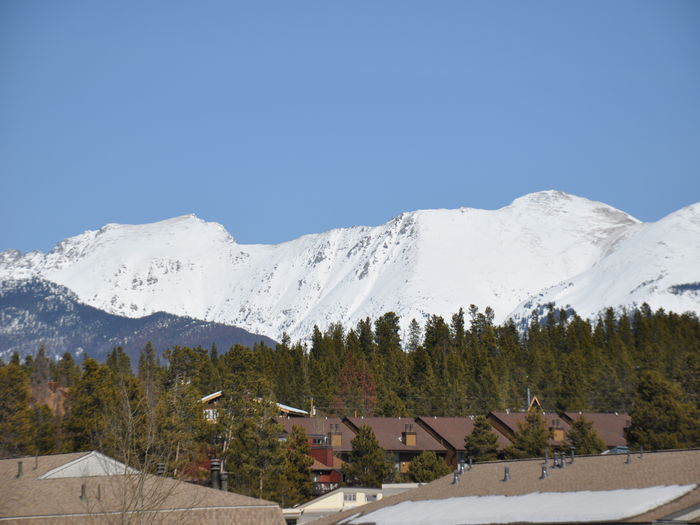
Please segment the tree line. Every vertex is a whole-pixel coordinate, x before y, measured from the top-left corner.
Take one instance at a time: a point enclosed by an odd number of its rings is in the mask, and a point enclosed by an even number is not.
[[[309,497],[311,487],[307,437],[297,430],[280,443],[281,427],[275,422],[275,401],[323,414],[369,416],[466,416],[507,409],[523,409],[528,388],[551,411],[631,412],[636,425],[627,438],[647,448],[671,448],[700,445],[698,414],[700,403],[700,323],[694,314],[677,314],[643,307],[619,314],[609,308],[597,321],[584,320],[572,312],[550,306],[542,317],[534,313],[524,334],[511,321],[496,326],[492,309],[462,308],[448,320],[433,314],[422,327],[415,319],[403,337],[398,316],[388,312],[373,321],[367,318],[348,328],[336,322],[323,331],[316,326],[308,343],[293,342],[286,336],[273,348],[261,343],[251,348],[236,344],[225,352],[212,348],[174,346],[163,351],[161,355],[148,343],[134,364],[121,348],[114,348],[103,364],[85,356],[80,366],[69,352],[56,361],[47,358],[44,348],[22,360],[14,354],[7,364],[0,363],[0,452],[3,456],[97,449],[137,467],[155,470],[155,461],[167,463],[170,474],[195,478],[207,475],[195,467],[210,457],[221,457],[230,475],[230,488],[238,492],[291,504]],[[216,424],[203,419],[201,397],[220,390],[225,391]],[[69,389],[64,414],[58,414],[45,404],[50,383]],[[524,445],[508,457],[521,457],[542,453]],[[483,460],[492,453],[474,454]]]

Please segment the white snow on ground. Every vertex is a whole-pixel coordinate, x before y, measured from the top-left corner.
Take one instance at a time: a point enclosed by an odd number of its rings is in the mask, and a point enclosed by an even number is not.
[[[0,252],[0,280],[38,276],[70,288],[82,302],[115,314],[139,317],[159,311],[238,326],[278,339],[286,331],[293,340],[309,338],[315,323],[322,329],[339,320],[348,328],[364,317],[375,318],[390,310],[400,315],[404,329],[413,317],[422,322],[432,313],[448,318],[462,306],[493,307],[497,324],[513,313],[526,318],[532,308],[552,300],[560,306],[570,305],[583,314],[594,315],[603,307],[648,302],[654,307],[700,312],[700,205],[690,206],[656,223],[641,223],[623,212],[604,204],[552,190],[523,196],[499,210],[423,210],[403,214],[377,227],[360,226],[314,234],[276,245],[240,245],[220,224],[205,222],[192,214],[146,225],[110,225],[62,241],[49,253]]]
[[[534,523],[570,523],[620,520],[644,513],[680,497],[694,489],[697,485],[658,486],[640,489],[625,489],[606,491],[591,491],[548,493],[533,493],[515,496],[479,496],[459,497],[436,500],[406,501],[393,506],[383,508],[352,520],[347,523],[374,523],[378,525],[448,525],[527,522]]]

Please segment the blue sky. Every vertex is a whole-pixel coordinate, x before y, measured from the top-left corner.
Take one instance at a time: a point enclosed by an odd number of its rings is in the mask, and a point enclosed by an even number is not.
[[[497,208],[528,192],[558,189],[611,204],[643,220],[655,220],[700,198],[700,1],[516,1],[240,2],[5,0],[0,3],[0,249],[48,250],[59,240],[111,222],[144,223],[188,213],[222,223],[241,243],[273,243],[336,227],[379,224],[404,211],[425,208]]]

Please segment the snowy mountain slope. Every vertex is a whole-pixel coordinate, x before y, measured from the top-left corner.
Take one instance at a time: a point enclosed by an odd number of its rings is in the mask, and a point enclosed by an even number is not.
[[[700,203],[684,208],[667,216],[656,223],[645,224],[626,232],[612,249],[586,271],[540,293],[521,304],[513,313],[513,318],[527,318],[532,309],[553,302],[562,308],[573,307],[581,317],[595,317],[605,305],[615,308],[641,304],[646,301],[653,310],[660,308],[681,313],[687,311],[700,312]]]
[[[350,326],[360,319],[395,311],[407,325],[411,318],[422,320],[431,313],[448,316],[471,303],[496,310],[496,322],[502,321],[523,302],[545,290],[584,274],[622,249],[629,250],[652,239],[644,233],[662,223],[645,224],[605,204],[554,191],[527,195],[498,210],[427,210],[405,213],[377,227],[360,226],[314,234],[276,245],[238,245],[220,224],[208,223],[192,215],[144,225],[109,225],[60,242],[49,254],[9,252],[0,254],[0,279],[39,276],[70,288],[83,302],[115,314],[137,317],[160,311],[238,326],[278,339],[285,331],[294,339],[308,337],[314,324],[324,327],[338,320]],[[700,276],[676,278],[676,266],[682,264],[680,252],[675,250],[671,258],[652,262],[661,265],[675,284],[700,281]],[[697,227],[689,227],[684,231],[665,232],[683,245],[697,239]],[[691,309],[700,311],[700,301],[692,294],[679,292]],[[645,258],[633,260],[635,265],[648,266],[651,262]],[[604,274],[605,280],[614,280],[616,275]],[[697,220],[697,210],[687,212]],[[684,257],[692,259],[695,255],[686,251]],[[626,251],[618,256],[625,261]]]

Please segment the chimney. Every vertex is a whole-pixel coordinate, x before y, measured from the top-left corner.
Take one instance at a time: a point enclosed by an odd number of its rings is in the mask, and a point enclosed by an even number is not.
[[[228,473],[224,471],[223,470],[220,474],[220,480],[221,490],[227,492],[228,490]]]
[[[504,467],[504,477],[502,481],[505,482],[509,480],[510,480],[510,476],[509,467],[505,466],[507,467]]]
[[[542,465],[541,470],[541,475],[539,479],[543,480],[544,479],[548,477],[547,465]]]
[[[22,461],[18,461],[18,470],[16,476],[17,479],[21,478],[23,474],[23,463]]]
[[[329,434],[329,440],[332,448],[338,448],[342,446],[342,435],[339,429],[339,424],[331,424],[330,427],[331,430]]]
[[[402,434],[402,441],[404,445],[409,446],[416,446],[417,442],[417,434],[413,430],[413,424],[406,424],[404,432]]]
[[[212,459],[210,467],[211,475],[211,488],[219,490],[221,486],[220,481],[221,461],[218,459]]]

